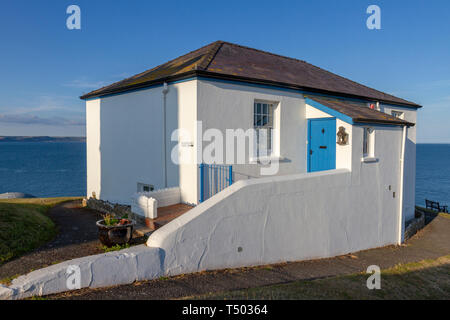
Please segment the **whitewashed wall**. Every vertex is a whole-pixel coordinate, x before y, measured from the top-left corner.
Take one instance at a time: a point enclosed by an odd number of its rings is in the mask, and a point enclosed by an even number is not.
[[[86,133],[87,139],[86,143],[87,153],[87,198],[91,197],[95,193],[96,197],[99,197],[101,186],[101,163],[100,140],[100,132],[101,128],[100,119],[100,99],[86,101]]]
[[[93,191],[103,200],[125,204],[130,204],[132,195],[137,191],[137,183],[141,183],[154,185],[156,189],[164,188],[163,154],[163,87],[158,87],[112,96],[87,102],[88,178],[88,196],[91,196]],[[171,141],[171,134],[179,125],[179,108],[186,108],[192,110],[195,105],[196,89],[195,80],[169,85],[166,103],[166,134],[169,145],[166,150],[167,158],[167,173],[168,187],[178,187],[180,183],[178,166],[171,161],[171,152],[176,143]]]
[[[281,157],[279,175],[302,173],[307,172],[307,118],[323,117],[328,115],[305,104],[303,96],[298,93],[206,80],[194,80],[170,85],[167,97],[167,138],[169,142],[172,132],[177,128],[185,129],[189,133],[189,137],[180,137],[180,156],[191,158],[191,163],[176,166],[171,160],[171,152],[176,142],[170,142],[167,152],[168,187],[180,186],[182,201],[189,203],[198,203],[198,165],[199,159],[197,151],[200,143],[203,148],[209,143],[202,142],[197,134],[196,121],[200,119],[203,123],[203,131],[214,127],[224,132],[228,128],[237,128],[248,129],[253,127],[253,104],[255,100],[269,101],[279,103],[275,112],[275,126],[280,129],[280,137],[276,143]],[[162,120],[162,107],[163,103],[162,86],[150,89],[89,101],[87,103],[88,196],[95,192],[101,199],[128,204],[132,195],[137,191],[137,183],[153,184],[157,189],[164,187],[163,173]],[[405,215],[407,220],[414,215],[415,166],[415,128],[409,128],[408,133],[408,141],[406,151],[405,182]],[[351,138],[348,146],[337,146],[336,159],[336,168],[352,168],[355,160],[359,165],[362,155],[362,142],[354,147],[361,153],[356,159],[352,153],[353,137],[352,126],[338,119],[337,129],[343,124]],[[255,164],[234,165],[235,180],[260,177],[260,164]],[[405,108],[405,120],[416,122],[416,111]],[[382,106],[384,112],[390,112],[389,106]],[[395,110],[404,111],[395,106]],[[247,151],[246,162],[249,162]]]
[[[198,82],[195,80],[184,83],[183,88],[183,95],[178,97],[178,110],[179,114],[178,119],[178,127],[180,128],[179,141],[179,160],[186,159],[186,162],[180,162],[179,169],[179,176],[180,174],[179,184],[181,192],[181,200],[183,203],[196,204],[199,198],[198,193],[198,182],[197,178],[198,174],[197,155],[197,100]]]
[[[399,222],[399,198],[393,196],[394,191],[398,195],[399,189],[401,128],[391,127],[376,127],[376,155],[380,160],[375,163],[361,163],[362,150],[354,147],[352,154],[352,170],[343,169],[314,173],[279,176],[240,181],[153,233],[146,244],[151,247],[158,247],[164,250],[164,269],[170,275],[204,270],[267,264],[271,263],[329,257],[356,251],[397,243]],[[363,127],[354,126],[351,137],[353,145],[362,145]]]
[[[416,166],[416,126],[408,128],[407,140],[405,147],[404,196],[404,208],[403,212],[405,220],[407,221],[414,218],[415,212],[415,188]],[[336,168],[351,168],[351,161],[349,158],[351,151],[351,141],[350,144],[346,146],[341,146],[337,145],[336,158]],[[415,109],[389,105],[380,105],[380,111],[390,114],[394,110],[404,112],[404,120],[413,123],[417,123],[417,110]],[[306,119],[317,118],[331,117],[330,115],[307,105],[306,108]],[[337,122],[337,130],[341,125],[346,128],[346,132],[351,135],[352,130],[352,126],[338,119]],[[379,146],[382,148],[388,148],[391,144],[388,139],[386,142],[386,146]],[[354,146],[360,150],[362,158],[362,144]],[[382,129],[385,127],[377,127]]]
[[[203,131],[213,127],[224,133],[226,129],[253,129],[253,122],[254,102],[258,100],[279,103],[275,112],[275,128],[281,129],[279,139],[275,143],[279,152],[277,156],[281,157],[279,173],[281,175],[306,172],[307,165],[306,158],[307,124],[305,116],[305,101],[302,94],[286,91],[213,81],[203,79],[198,81],[198,104],[197,119],[203,121]],[[238,164],[233,166],[236,180],[260,177],[260,164],[250,164],[249,153],[247,147],[245,165]],[[210,142],[205,142],[202,147],[205,148]]]
[[[417,121],[417,110],[415,109],[382,104],[380,107],[381,111],[386,113],[391,114],[392,110],[404,112],[404,120],[416,124],[416,126],[408,128],[405,150],[404,192],[404,214],[406,221],[413,219],[415,214],[415,207],[416,201],[415,197],[416,179],[416,143]]]

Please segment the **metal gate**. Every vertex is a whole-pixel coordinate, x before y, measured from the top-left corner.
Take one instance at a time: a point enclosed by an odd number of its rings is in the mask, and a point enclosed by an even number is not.
[[[225,189],[233,184],[233,175],[232,166],[219,165],[211,164],[199,164],[200,176],[200,204],[217,193]]]

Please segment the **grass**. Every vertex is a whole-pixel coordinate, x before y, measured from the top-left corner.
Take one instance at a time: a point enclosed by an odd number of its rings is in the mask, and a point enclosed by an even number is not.
[[[312,299],[316,300],[321,299],[389,299],[450,299],[450,255],[434,260],[425,260],[417,263],[401,264],[381,272],[381,290],[367,290],[366,281],[370,275],[364,273],[314,280],[305,280],[281,284],[216,294],[211,294],[195,297],[195,299],[272,299],[276,300],[281,299]]]
[[[50,208],[60,203],[81,198],[47,198],[45,199],[4,199],[0,200],[0,265],[12,259],[35,249],[54,238],[57,233],[56,227],[52,220],[46,215]]]
[[[117,244],[117,245],[110,247],[105,246],[101,246],[101,249],[106,253],[115,251],[119,251],[125,249],[130,248],[130,244],[126,244],[122,245]]]
[[[0,284],[9,286],[13,280],[19,277],[20,275],[16,274],[18,275],[15,275],[1,279],[0,280]]]

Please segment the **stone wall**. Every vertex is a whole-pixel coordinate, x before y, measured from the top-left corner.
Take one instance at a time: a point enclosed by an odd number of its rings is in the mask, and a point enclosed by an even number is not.
[[[131,210],[131,206],[126,205],[114,204],[107,201],[100,200],[92,198],[88,199],[86,204],[88,208],[98,211],[104,214],[112,214],[119,218],[124,217],[122,216],[128,215],[128,218],[135,220],[138,224],[145,224],[145,217],[135,214]]]

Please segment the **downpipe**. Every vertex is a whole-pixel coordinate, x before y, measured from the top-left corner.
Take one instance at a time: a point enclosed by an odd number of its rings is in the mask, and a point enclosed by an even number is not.
[[[166,126],[166,108],[167,100],[166,96],[169,91],[168,84],[164,82],[164,86],[162,91],[163,95],[163,167],[164,173],[163,171],[164,179],[164,188],[168,188],[167,177],[167,147]]]
[[[403,197],[404,190],[404,180],[405,150],[407,131],[408,126],[403,126],[402,139],[401,151],[400,164],[400,188],[399,197],[400,199],[398,220],[398,239],[397,244],[400,245],[403,243],[403,237],[404,223],[403,218],[404,196]]]

